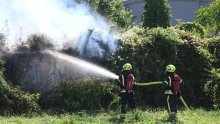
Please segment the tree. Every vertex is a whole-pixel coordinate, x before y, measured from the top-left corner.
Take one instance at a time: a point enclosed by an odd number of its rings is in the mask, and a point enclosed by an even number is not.
[[[218,35],[220,32],[220,0],[215,0],[207,7],[203,7],[199,9],[196,13],[196,21],[197,21],[202,25],[206,27],[209,31],[210,32],[215,34],[213,35]]]
[[[170,21],[171,17],[170,14],[170,10],[167,0],[145,0],[144,12],[143,15],[144,15],[143,26],[145,28],[150,27],[148,28],[159,27],[165,27],[163,28],[170,26]]]
[[[123,4],[123,0],[75,0],[79,3],[85,2],[89,3],[90,6],[94,9],[98,11],[98,13],[106,17],[114,22],[116,22],[116,25],[120,26],[120,27],[128,29],[133,25],[131,20],[132,16],[130,12],[127,10],[125,8]]]

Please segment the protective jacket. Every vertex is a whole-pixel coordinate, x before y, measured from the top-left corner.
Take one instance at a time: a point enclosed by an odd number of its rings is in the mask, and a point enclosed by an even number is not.
[[[124,71],[119,77],[120,82],[119,87],[120,85],[121,92],[125,92],[130,93],[128,92],[133,92],[134,84],[135,79],[133,75],[130,71]]]
[[[179,92],[180,88],[181,78],[175,73],[168,72],[165,77],[165,82],[164,80],[165,88],[165,94],[177,94]]]

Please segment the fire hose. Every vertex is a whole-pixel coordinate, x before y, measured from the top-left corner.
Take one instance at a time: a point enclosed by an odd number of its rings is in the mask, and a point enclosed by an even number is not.
[[[145,83],[135,83],[135,85],[140,86],[146,86],[158,84],[163,84],[163,82],[159,81],[155,82],[151,82]]]
[[[141,83],[136,83],[133,85],[140,86],[147,86],[159,84],[163,84],[163,82],[161,81],[157,81],[155,82]],[[182,96],[180,94],[180,97],[179,97],[184,106],[187,110],[190,110],[188,106]]]

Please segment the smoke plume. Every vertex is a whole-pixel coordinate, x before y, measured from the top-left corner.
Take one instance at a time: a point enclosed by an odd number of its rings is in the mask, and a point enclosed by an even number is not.
[[[13,47],[19,44],[19,42],[27,40],[27,39],[31,34],[40,33],[44,34],[52,39],[52,44],[58,49],[63,49],[66,44],[68,43],[67,47],[69,47],[79,52],[79,54],[89,56],[97,56],[101,57],[105,55],[105,53],[113,53],[117,46],[116,40],[113,37],[114,34],[111,28],[111,22],[107,20],[96,12],[92,11],[87,4],[78,4],[72,0],[0,0],[0,33],[4,33],[7,39],[6,42],[9,47]]]

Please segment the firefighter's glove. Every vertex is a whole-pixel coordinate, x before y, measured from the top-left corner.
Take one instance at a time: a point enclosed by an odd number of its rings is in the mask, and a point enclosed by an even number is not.
[[[163,82],[164,85],[168,85],[168,82],[166,81]]]

